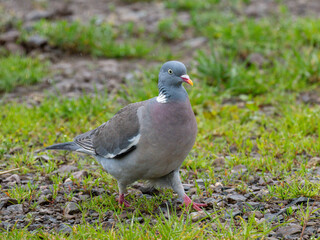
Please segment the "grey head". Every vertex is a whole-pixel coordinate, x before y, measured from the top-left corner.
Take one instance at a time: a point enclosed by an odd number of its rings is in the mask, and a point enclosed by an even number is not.
[[[158,84],[159,92],[159,97],[157,98],[158,102],[162,102],[164,103],[175,100],[185,100],[188,96],[185,90],[182,85],[183,81],[193,86],[193,83],[190,78],[187,74],[187,70],[184,64],[178,61],[167,61],[161,68],[159,74],[159,80]]]

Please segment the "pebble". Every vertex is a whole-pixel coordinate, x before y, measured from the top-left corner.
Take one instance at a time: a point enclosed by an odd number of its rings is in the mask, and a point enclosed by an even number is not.
[[[0,43],[16,42],[17,40],[20,36],[20,32],[16,30],[10,30],[10,31],[0,34]]]
[[[28,47],[32,49],[35,48],[40,48],[47,44],[48,42],[47,38],[43,37],[39,35],[33,35],[27,38],[25,43],[27,46]]]
[[[205,184],[204,185],[204,180],[202,179],[196,179],[197,184],[200,186],[204,186]]]
[[[82,195],[79,195],[79,199],[82,201],[85,201],[90,198],[90,196],[86,194]]]
[[[265,216],[259,211],[254,211],[255,217],[259,219],[263,218]]]
[[[72,229],[69,225],[63,223],[59,226],[58,231],[60,233],[68,234],[72,233],[73,230]]]
[[[75,214],[80,213],[80,211],[79,207],[76,203],[72,202],[67,202],[65,208],[64,213],[65,211],[65,214],[71,215]]]
[[[16,205],[12,205],[8,206],[6,210],[8,210],[6,211],[12,214],[22,214],[23,212],[23,205],[21,204],[14,204]]]
[[[277,232],[276,230],[277,236],[279,236],[281,238],[285,238],[290,235],[296,234],[297,233],[301,233],[302,228],[301,225],[297,224],[289,224],[289,225],[282,227],[278,228]]]
[[[232,218],[230,217],[234,218],[238,216],[241,216],[243,214],[242,211],[241,211],[237,209],[233,209],[232,211],[233,212],[228,213],[227,212],[225,216],[228,218]],[[231,215],[229,214],[231,213]]]
[[[8,182],[13,183],[19,184],[20,183],[20,179],[19,175],[15,174],[12,175],[4,180],[4,182],[10,183]]]
[[[320,157],[314,157],[310,159],[307,164],[307,168],[312,168],[318,166],[316,165],[320,165]]]
[[[10,53],[18,55],[23,55],[25,54],[25,50],[22,46],[15,43],[7,43],[6,42],[5,47]]]
[[[183,187],[185,191],[189,191],[193,186],[193,184],[183,184]]]
[[[228,203],[234,204],[238,202],[242,202],[246,200],[247,198],[242,195],[238,194],[231,194],[233,195],[228,195],[227,198]]]
[[[265,58],[259,53],[251,53],[247,58],[247,59],[249,63],[257,66],[260,67],[266,62]]]
[[[245,165],[243,165],[239,164],[239,165],[234,166],[232,170],[231,171],[234,175],[235,173],[237,174],[242,173],[242,174],[247,172],[248,171]]]
[[[196,37],[198,38],[194,38],[184,41],[183,44],[184,47],[195,48],[201,47],[203,45],[207,42],[207,38],[203,37]]]
[[[203,211],[199,211],[201,212],[193,212],[190,214],[193,222],[195,222],[199,221],[199,220],[207,217],[207,214]]]
[[[34,21],[42,19],[48,19],[53,17],[54,13],[50,11],[40,10],[36,10],[29,12],[25,17],[25,19],[28,21]]]
[[[88,172],[84,170],[80,170],[82,171],[79,171],[72,173],[72,176],[76,179],[81,179],[88,176]]]
[[[266,213],[265,215],[265,219],[269,222],[273,221],[277,221],[282,222],[284,218],[283,217],[282,215],[276,214]]]
[[[68,173],[73,172],[77,170],[78,170],[78,168],[74,166],[70,165],[62,165],[59,169],[51,173]]]
[[[196,194],[197,192],[197,188],[193,187],[195,188],[190,188],[188,191],[189,194],[192,195]]]
[[[45,195],[41,195],[39,198],[38,203],[39,205],[43,205],[50,202],[52,199],[53,195],[52,194],[49,194]]]
[[[11,205],[18,204],[18,201],[16,199],[12,198],[1,198],[0,201],[0,209],[3,208],[7,207]]]
[[[225,158],[223,157],[220,157],[216,158],[213,162],[213,166],[217,167],[221,167],[225,166]]]

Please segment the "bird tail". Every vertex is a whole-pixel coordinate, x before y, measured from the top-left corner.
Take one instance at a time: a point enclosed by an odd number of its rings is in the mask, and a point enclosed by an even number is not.
[[[52,145],[45,148],[42,150],[63,150],[76,151],[80,149],[81,147],[77,144],[73,142],[67,142],[65,143],[61,143]]]

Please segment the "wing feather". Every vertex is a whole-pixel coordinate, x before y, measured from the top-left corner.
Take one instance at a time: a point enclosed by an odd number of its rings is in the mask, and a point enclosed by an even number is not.
[[[127,152],[131,152],[133,147],[135,147],[139,142],[141,136],[139,132],[140,126],[138,117],[137,112],[139,108],[143,106],[144,102],[137,103],[131,104],[122,109],[112,118],[107,122],[103,124],[97,128],[82,134],[75,137],[74,141],[83,148],[88,151],[107,158],[115,158],[120,155],[123,156]]]

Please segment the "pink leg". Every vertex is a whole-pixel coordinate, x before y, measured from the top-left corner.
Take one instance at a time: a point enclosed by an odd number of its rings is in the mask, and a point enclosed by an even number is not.
[[[193,208],[198,211],[202,211],[203,210],[199,207],[206,207],[207,205],[208,204],[204,204],[192,202],[192,201],[186,194],[184,197],[184,205],[185,203],[186,207],[189,207],[191,204]]]
[[[130,207],[130,205],[128,201],[126,199],[125,201],[124,194],[119,194],[119,198],[117,198],[117,200],[119,203],[119,204],[121,208],[124,204],[125,207]]]

